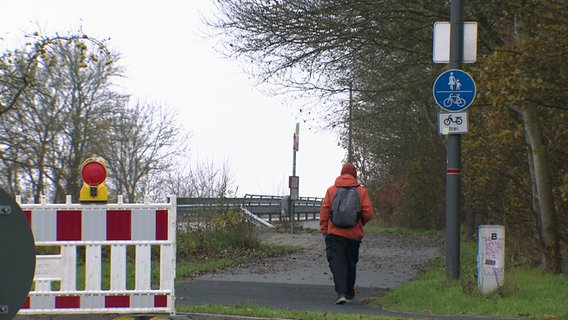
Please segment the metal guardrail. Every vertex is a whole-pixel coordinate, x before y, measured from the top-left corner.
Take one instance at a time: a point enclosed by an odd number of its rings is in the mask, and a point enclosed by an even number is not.
[[[282,216],[286,216],[287,207],[285,197],[280,196],[260,195],[253,195],[247,194],[243,199],[243,207],[250,211],[252,213],[262,218],[263,217],[268,216],[268,221],[272,223],[273,215],[277,216],[279,220],[282,220]]]
[[[310,219],[314,220],[319,219],[319,215],[323,199],[318,197],[300,197],[298,200],[294,201],[294,213],[296,217],[295,220],[302,220],[302,215],[304,220],[310,220]]]
[[[280,220],[289,215],[289,211],[288,196],[260,195],[247,194],[242,198],[177,198],[177,207],[178,215],[190,215],[203,214],[207,215],[207,211],[217,211],[220,209],[227,209],[237,207],[246,208],[247,210],[261,218],[266,219],[271,222],[275,217]],[[323,199],[316,197],[302,197],[294,201],[294,212],[296,220],[301,220],[302,218],[306,220],[318,218],[321,205]]]

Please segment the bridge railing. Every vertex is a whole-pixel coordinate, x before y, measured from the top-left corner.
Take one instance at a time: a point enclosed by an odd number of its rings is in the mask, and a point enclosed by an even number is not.
[[[179,216],[192,217],[205,217],[221,210],[226,210],[232,208],[243,208],[257,216],[270,222],[276,219],[280,221],[289,217],[289,209],[288,196],[263,195],[247,194],[242,198],[177,198],[177,211]],[[317,197],[302,197],[294,201],[294,215],[296,220],[302,220],[317,219],[319,215],[322,199]]]
[[[311,214],[311,219],[315,220],[319,218],[319,215],[323,198],[315,197],[299,197],[299,199],[294,202],[294,212],[297,220],[301,220],[301,216],[304,215],[304,220],[309,220]]]
[[[286,202],[284,197],[280,196],[262,195],[258,195],[246,194],[243,200],[243,207],[259,217],[264,218],[268,215],[268,221],[272,223],[273,215],[277,216],[278,220],[282,220],[286,213]]]

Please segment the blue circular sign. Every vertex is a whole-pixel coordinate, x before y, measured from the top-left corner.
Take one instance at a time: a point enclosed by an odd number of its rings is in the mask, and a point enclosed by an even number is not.
[[[476,90],[476,86],[471,76],[467,73],[458,69],[450,69],[439,75],[435,81],[433,87],[433,95],[436,102],[442,109],[451,112],[456,112],[461,111],[469,107],[475,98]]]

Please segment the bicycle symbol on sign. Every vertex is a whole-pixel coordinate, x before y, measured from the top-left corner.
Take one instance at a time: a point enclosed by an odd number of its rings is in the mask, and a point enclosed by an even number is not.
[[[460,107],[461,107],[465,106],[466,102],[465,99],[461,98],[460,95],[461,94],[450,94],[449,97],[444,100],[443,103],[446,108],[450,108],[453,104],[455,104]]]
[[[445,119],[444,120],[444,125],[448,126],[452,123],[457,123],[455,124],[460,125],[464,122],[463,121],[461,116],[456,116],[455,121],[451,114]]]

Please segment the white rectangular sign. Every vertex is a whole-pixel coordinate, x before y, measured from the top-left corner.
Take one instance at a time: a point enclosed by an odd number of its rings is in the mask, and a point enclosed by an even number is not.
[[[453,112],[451,113],[440,113],[438,118],[439,122],[439,133],[444,135],[455,134],[468,133],[468,129],[467,112]]]
[[[450,22],[435,22],[433,30],[433,63],[449,63],[450,53]],[[463,63],[473,63],[476,61],[477,45],[477,22],[464,22],[463,25],[464,29],[463,52]]]

